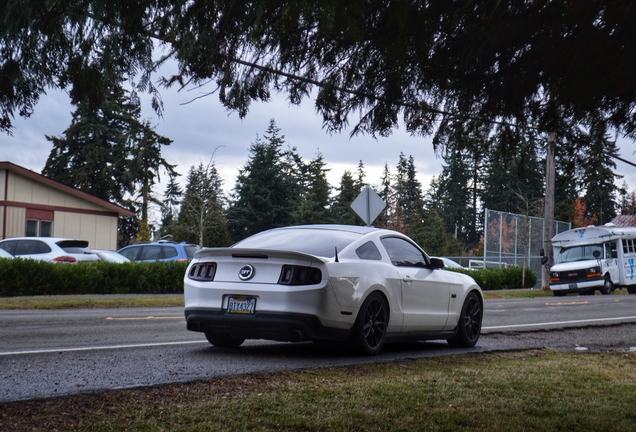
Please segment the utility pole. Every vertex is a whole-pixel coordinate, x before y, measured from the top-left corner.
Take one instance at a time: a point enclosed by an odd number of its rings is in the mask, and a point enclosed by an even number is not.
[[[554,132],[549,132],[548,136],[546,152],[546,181],[545,194],[544,217],[544,234],[543,238],[544,250],[544,255],[547,259],[547,267],[553,266],[554,259],[551,239],[554,237],[555,233],[554,206],[555,208],[555,139],[556,137]],[[542,290],[549,290],[550,276],[546,267],[542,267]]]

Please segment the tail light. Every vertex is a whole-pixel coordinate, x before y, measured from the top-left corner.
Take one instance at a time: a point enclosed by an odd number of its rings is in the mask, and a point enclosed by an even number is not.
[[[278,283],[278,284],[287,285],[310,285],[319,284],[322,279],[322,274],[320,269],[312,267],[287,265],[283,265]]]
[[[206,281],[210,281],[214,280],[216,269],[216,263],[211,263],[208,262],[204,263],[197,263],[192,265],[188,274],[188,278],[193,280]]]
[[[75,257],[69,256],[58,256],[60,257],[53,258],[53,260],[51,261],[58,263],[74,263],[77,261]]]

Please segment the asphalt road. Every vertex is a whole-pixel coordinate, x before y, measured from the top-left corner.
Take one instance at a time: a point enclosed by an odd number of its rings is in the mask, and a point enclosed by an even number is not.
[[[636,350],[636,296],[614,295],[609,296],[492,300],[486,302],[482,336],[476,347],[469,349],[452,349],[443,341],[387,346],[380,355],[372,357],[353,356],[319,344],[292,344],[263,341],[248,341],[236,351],[209,346],[203,335],[186,331],[182,308],[160,308],[39,311],[0,311],[0,402],[20,400],[114,389],[193,381],[238,374],[275,372],[285,370],[338,366],[475,352],[538,348],[566,350]]]

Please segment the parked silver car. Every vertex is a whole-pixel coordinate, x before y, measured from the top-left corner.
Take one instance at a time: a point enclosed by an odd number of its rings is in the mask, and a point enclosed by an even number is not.
[[[188,330],[203,332],[210,343],[220,346],[238,346],[246,339],[265,339],[283,341],[347,341],[364,354],[375,354],[381,350],[385,342],[445,339],[453,346],[472,347],[480,337],[483,312],[483,294],[471,276],[443,270],[443,261],[431,258],[409,238],[399,232],[369,227],[334,225],[308,225],[274,229],[251,236],[229,248],[205,248],[197,252],[185,274],[185,314]]]

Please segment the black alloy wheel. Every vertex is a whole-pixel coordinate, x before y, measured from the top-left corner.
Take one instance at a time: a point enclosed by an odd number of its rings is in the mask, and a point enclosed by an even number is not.
[[[373,355],[378,353],[384,345],[389,318],[388,306],[384,298],[381,294],[374,291],[365,301],[361,307],[352,332],[352,342],[357,349],[362,353],[366,355]]]
[[[471,292],[467,296],[463,305],[455,336],[447,341],[451,346],[469,348],[475,346],[480,336],[483,314],[483,309],[482,304],[478,296],[475,292]]]

